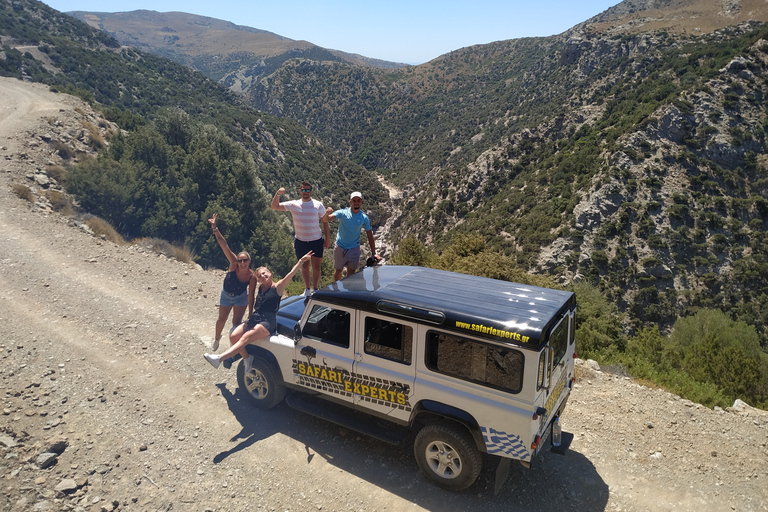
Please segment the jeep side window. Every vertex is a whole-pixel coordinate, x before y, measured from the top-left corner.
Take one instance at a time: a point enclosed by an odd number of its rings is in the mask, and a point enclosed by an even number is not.
[[[350,333],[350,315],[347,311],[335,309],[327,306],[319,305],[315,305],[312,310],[302,330],[302,334],[309,338],[323,342],[347,348],[349,347]]]
[[[468,339],[455,335],[440,332],[430,331],[427,336],[426,359],[426,366],[433,371],[481,384],[513,393],[518,393],[522,389],[524,357],[520,351],[501,346],[493,345]]]
[[[554,351],[552,366],[556,366],[560,363],[566,352],[568,340],[569,315],[567,315],[562,318],[560,322],[551,332],[549,339],[549,345]]]
[[[545,350],[540,353],[539,360],[538,368],[537,389],[542,389],[548,385],[546,379],[548,370],[546,362],[546,357],[547,351]]]
[[[366,317],[365,321],[364,346],[365,353],[406,364],[411,364],[412,359],[413,327],[373,317]]]

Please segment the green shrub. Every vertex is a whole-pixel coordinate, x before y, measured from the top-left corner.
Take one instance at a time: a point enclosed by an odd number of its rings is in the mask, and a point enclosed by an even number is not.
[[[603,250],[595,250],[592,254],[591,258],[594,264],[599,265],[604,265],[608,263],[609,259],[605,251]]]
[[[621,319],[615,302],[611,301],[595,286],[585,281],[573,284],[569,289],[576,293],[578,303],[576,341],[576,350],[579,356],[585,359],[590,358],[600,361],[614,353],[623,352],[625,348],[626,339],[622,331]]]
[[[424,246],[425,245],[413,236],[407,236],[398,243],[395,251],[390,259],[390,263],[397,265],[431,267],[434,263],[435,255]]]

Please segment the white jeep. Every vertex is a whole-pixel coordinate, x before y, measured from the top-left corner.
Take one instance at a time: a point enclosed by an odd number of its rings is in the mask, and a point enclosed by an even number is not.
[[[482,468],[482,453],[501,457],[496,476],[496,491],[506,478],[511,459],[528,466],[550,436],[553,451],[564,452],[573,437],[561,431],[559,421],[574,381],[574,342],[576,299],[573,293],[424,268],[387,265],[365,269],[305,297],[292,297],[284,300],[278,314],[278,334],[248,346],[248,352],[255,355],[252,370],[246,375],[242,363],[238,369],[238,384],[256,407],[268,409],[285,400],[290,406],[391,443],[400,443],[410,432],[415,434],[414,453],[421,470],[430,480],[449,490],[461,490],[473,485]]]

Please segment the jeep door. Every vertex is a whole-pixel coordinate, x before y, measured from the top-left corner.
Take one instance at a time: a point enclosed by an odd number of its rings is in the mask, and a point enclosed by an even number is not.
[[[546,411],[537,433],[544,439],[548,434],[546,430],[557,413],[562,402],[570,393],[569,380],[573,377],[574,353],[575,309],[564,313],[561,319],[550,331],[548,342],[544,350],[540,353],[539,358],[537,393],[535,403],[537,407],[543,407]]]
[[[302,336],[295,346],[294,371],[295,384],[325,395],[329,398],[344,402],[352,402],[354,349],[352,340],[355,329],[355,311],[349,308],[310,301],[302,318]]]
[[[360,312],[355,349],[353,400],[356,407],[363,410],[403,421],[410,420],[415,378],[415,349],[417,326],[413,323],[380,315]]]

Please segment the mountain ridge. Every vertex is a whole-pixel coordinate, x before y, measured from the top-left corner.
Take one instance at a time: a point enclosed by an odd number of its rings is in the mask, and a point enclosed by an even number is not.
[[[665,31],[684,34],[709,33],[727,26],[752,21],[768,21],[768,5],[761,0],[625,0],[573,28],[580,29],[587,27],[604,33],[636,33],[642,31]]]
[[[323,48],[307,41],[291,39],[269,31],[237,24],[214,18],[181,12],[157,12],[150,9],[114,13],[83,11],[73,11],[66,13],[116,38],[121,44],[134,46],[148,52],[157,54],[193,68],[237,91],[243,88],[236,83],[246,78],[263,76],[287,60],[293,58],[306,58],[382,68],[397,68],[405,65],[332,49]]]

